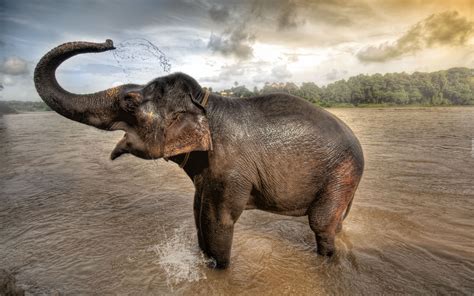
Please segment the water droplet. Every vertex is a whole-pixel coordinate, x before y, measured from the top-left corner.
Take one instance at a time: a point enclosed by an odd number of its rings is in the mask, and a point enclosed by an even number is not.
[[[132,72],[136,71],[145,72],[150,72],[158,74],[160,70],[165,73],[169,73],[171,69],[171,65],[170,60],[164,52],[159,47],[148,40],[143,38],[135,38],[131,39],[128,39],[116,45],[116,49],[112,53],[115,60],[125,75],[128,82],[131,82]]]
[[[163,241],[153,246],[151,249],[158,257],[156,262],[165,271],[167,284],[171,288],[183,282],[193,282],[202,280],[207,278],[204,272],[207,265],[212,262],[212,259],[205,258],[196,245],[196,241],[194,236],[185,226],[181,226],[170,236],[163,230],[165,238]]]

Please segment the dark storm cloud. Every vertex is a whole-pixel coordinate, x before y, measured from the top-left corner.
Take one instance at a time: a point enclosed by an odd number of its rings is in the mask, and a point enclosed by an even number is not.
[[[282,5],[282,9],[278,17],[278,28],[281,30],[289,29],[293,29],[297,27],[301,24],[305,22],[303,21],[305,20],[299,19],[297,9],[297,7],[295,3],[291,1],[287,1],[283,7]]]
[[[413,26],[402,36],[393,43],[386,43],[376,46],[371,46],[357,53],[358,59],[363,62],[382,62],[397,58],[405,55],[412,54],[427,48],[431,48],[437,46],[455,46],[464,45],[474,33],[474,23],[464,17],[460,16],[458,12],[454,11],[448,11],[431,15]]]
[[[212,5],[208,11],[211,18],[217,25],[218,33],[212,33],[209,39],[208,46],[212,51],[212,52],[221,54],[225,56],[234,56],[241,60],[250,59],[253,55],[253,50],[252,46],[256,38],[251,21],[255,14],[250,11],[245,11],[245,4],[235,7],[233,7],[234,15],[231,15],[227,7],[228,6],[222,6]]]
[[[218,23],[223,23],[227,21],[229,17],[230,16],[229,11],[226,7],[221,7],[213,5],[209,10],[209,15],[212,20]]]
[[[208,0],[208,14],[213,22],[211,29],[213,33],[208,46],[215,52],[229,56],[233,55],[242,58],[251,58],[254,42],[268,43],[289,46],[325,46],[347,41],[353,36],[348,32],[356,30],[358,23],[363,23],[374,16],[374,12],[367,3],[359,1],[331,0],[323,1],[299,0],[270,0],[214,1]],[[236,30],[244,30],[235,33]]]
[[[253,49],[251,45],[255,41],[255,36],[250,34],[246,31],[245,27],[237,27],[228,33],[224,33],[220,36],[216,35],[211,35],[209,41],[208,46],[212,51],[221,53],[225,56],[233,55],[240,59],[247,59],[253,56]]]
[[[305,22],[297,15],[297,5],[292,1],[286,0],[264,1],[243,1],[237,6],[232,6],[233,15],[229,12],[228,6],[222,6],[212,5],[208,11],[211,18],[221,28],[220,33],[212,33],[209,40],[208,46],[213,52],[221,54],[225,56],[234,56],[240,59],[250,59],[253,55],[253,45],[259,34],[259,29],[263,26],[274,28],[272,33],[282,30],[293,29]],[[232,4],[230,0],[228,5]]]

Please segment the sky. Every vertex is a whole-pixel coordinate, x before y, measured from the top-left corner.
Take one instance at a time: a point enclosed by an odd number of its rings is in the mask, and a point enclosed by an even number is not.
[[[232,87],[236,82],[249,88],[260,87],[266,82],[312,82],[323,85],[355,75],[396,72],[434,71],[460,66],[474,68],[474,0],[383,0],[327,0],[226,0],[169,0],[86,0],[78,1],[28,0],[1,0],[0,5],[0,100],[40,100],[35,90],[32,77],[36,63],[47,51],[64,42],[75,41],[103,42],[107,39],[113,39],[118,51],[77,56],[65,62],[57,71],[58,80],[67,90],[80,93],[92,92],[129,82],[144,84],[157,77],[179,71],[191,75],[203,86],[221,89]],[[160,55],[171,66],[168,73],[160,63]],[[161,51],[150,51],[150,43]]]

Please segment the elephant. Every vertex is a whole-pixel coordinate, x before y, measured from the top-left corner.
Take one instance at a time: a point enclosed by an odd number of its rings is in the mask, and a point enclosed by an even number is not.
[[[143,159],[156,159],[163,158],[179,165],[193,182],[195,189],[193,208],[199,248],[215,262],[213,267],[223,269],[229,267],[234,226],[244,210],[256,209],[287,216],[307,216],[310,228],[315,234],[317,254],[330,257],[335,253],[335,235],[341,230],[343,220],[348,214],[364,168],[364,158],[361,145],[351,129],[341,120],[327,111],[293,95],[282,93],[264,94],[247,98],[233,98],[211,93],[190,76],[183,73],[175,73],[157,78],[144,85],[126,84],[91,94],[74,94],[63,89],[56,80],[55,71],[63,61],[78,54],[103,52],[115,49],[111,39],[103,43],[79,42],[65,43],[51,50],[41,58],[35,69],[34,80],[38,94],[54,111],[69,119],[107,131],[123,130],[125,134],[113,150],[110,157],[114,160],[124,154],[130,154]]]

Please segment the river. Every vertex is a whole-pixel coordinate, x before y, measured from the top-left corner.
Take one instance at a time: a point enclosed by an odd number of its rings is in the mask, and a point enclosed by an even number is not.
[[[224,271],[208,269],[206,259],[200,254],[194,229],[192,204],[194,188],[192,183],[176,164],[163,161],[145,161],[129,155],[112,162],[109,155],[115,144],[122,136],[123,132],[105,132],[67,120],[52,112],[0,116],[0,266],[13,272],[19,285],[31,295],[46,294],[194,295],[286,295],[469,294],[474,294],[474,118],[474,108],[450,107],[439,108],[329,109],[353,129],[362,144],[366,160],[365,172],[343,230],[336,238],[337,253],[332,259],[316,256],[314,236],[308,225],[306,217],[294,218],[253,210],[245,211],[236,225],[230,268]]]

